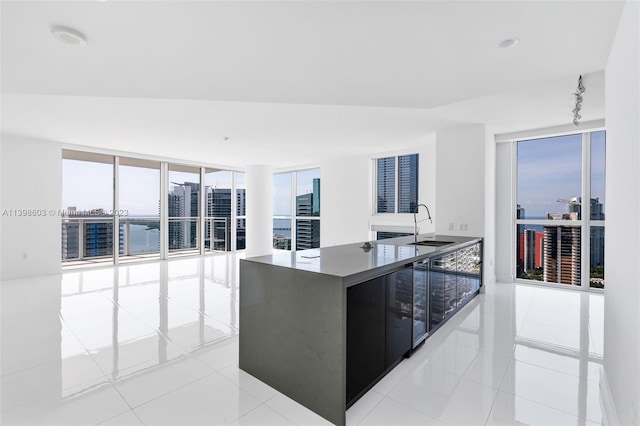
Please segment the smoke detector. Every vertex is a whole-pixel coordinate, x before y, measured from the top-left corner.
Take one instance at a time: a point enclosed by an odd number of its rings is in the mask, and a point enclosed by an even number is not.
[[[509,38],[504,40],[503,40],[497,45],[501,48],[510,48],[514,47],[519,43],[519,39],[517,38]]]
[[[51,33],[56,39],[65,44],[70,46],[83,47],[87,46],[87,40],[85,35],[74,29],[68,27],[62,26],[53,26],[51,29]]]

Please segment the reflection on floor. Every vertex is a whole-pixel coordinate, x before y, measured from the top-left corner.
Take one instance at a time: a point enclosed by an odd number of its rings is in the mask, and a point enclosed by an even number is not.
[[[325,420],[261,382],[238,369],[238,258],[233,253],[67,272],[62,275],[1,282],[1,424],[161,425],[216,424],[263,425],[328,424]],[[602,423],[600,387],[603,346],[603,295],[498,283],[489,287],[425,343],[411,358],[405,360],[346,412],[348,425],[466,425],[539,424],[560,425],[592,425]]]

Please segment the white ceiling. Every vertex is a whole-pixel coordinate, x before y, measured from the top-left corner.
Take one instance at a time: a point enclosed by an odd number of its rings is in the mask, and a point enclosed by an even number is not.
[[[333,156],[386,151],[417,145],[430,133],[445,126],[469,123],[485,123],[498,132],[569,123],[577,75],[584,74],[586,87],[583,120],[604,117],[604,69],[623,3],[615,1],[285,1],[281,2],[203,1],[2,1],[2,131],[64,142],[233,166],[262,163],[284,166],[311,163]],[[87,34],[87,48],[66,47],[49,35],[51,25],[67,25]],[[498,49],[499,40],[518,36],[522,42],[513,49]]]

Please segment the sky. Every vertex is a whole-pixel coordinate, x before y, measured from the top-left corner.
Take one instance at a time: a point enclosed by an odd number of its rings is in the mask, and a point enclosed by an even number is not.
[[[581,134],[518,142],[518,167],[517,203],[524,207],[526,218],[545,217],[548,212],[556,213],[565,212],[565,204],[556,200],[567,199],[581,195]],[[63,160],[63,175],[62,208],[74,206],[81,210],[102,208],[109,212],[112,208],[113,190],[112,185],[113,167],[109,164],[69,160]],[[154,169],[121,165],[119,170],[120,178],[120,210],[127,210],[130,216],[158,216],[160,184],[160,169]],[[592,136],[592,156],[591,197],[605,201],[604,156],[605,132],[594,132]],[[274,196],[273,212],[274,216],[288,216],[292,215],[291,198],[292,172],[273,174]],[[320,169],[297,171],[297,186],[294,193],[298,195],[313,192],[312,179],[320,176]],[[205,186],[231,187],[231,171],[220,171],[205,174]],[[198,181],[198,174],[170,171],[170,182]],[[244,173],[237,173],[237,185],[244,188]]]
[[[292,191],[291,187],[292,183],[292,171],[285,173],[275,173],[273,179],[274,190],[273,211],[274,216],[291,216],[292,210],[291,204],[292,202]],[[313,178],[320,178],[320,169],[310,169],[296,172],[296,195],[301,195],[313,192]]]
[[[102,208],[107,212],[112,209],[113,201],[113,168],[111,164],[71,160],[64,159],[63,163],[62,208],[65,209],[70,206],[74,206],[79,210],[90,210],[96,208]],[[160,183],[160,169],[155,169],[120,165],[119,172],[119,209],[128,211],[129,216],[159,217]],[[205,173],[205,186],[231,187],[231,176],[232,172],[228,171]],[[169,170],[169,181],[178,183],[199,181],[198,173],[188,173]],[[244,173],[237,173],[237,187],[244,187],[245,180]]]
[[[547,213],[561,213],[566,212],[566,204],[557,200],[570,199],[576,196],[581,196],[582,178],[582,135],[569,135],[565,136],[518,142],[517,181],[517,203],[525,209],[525,218],[545,218]],[[597,197],[604,203],[605,197],[604,167],[605,163],[604,152],[604,132],[597,132],[592,134],[591,185],[591,198]]]
[[[80,210],[89,210],[102,207],[107,212],[112,209],[113,197],[113,168],[112,164],[90,162],[64,159],[63,164],[63,174],[62,209],[73,206]],[[130,216],[159,217],[160,169],[126,166],[121,165],[119,171],[120,184],[119,205],[120,210],[126,210]],[[274,215],[291,216],[291,192],[292,172],[274,174]],[[297,182],[296,195],[313,192],[313,179],[320,177],[320,169],[297,171]],[[232,171],[218,171],[205,174],[205,186],[212,186],[224,188],[231,188]],[[169,170],[170,188],[173,183],[195,182],[199,180],[199,174]],[[236,173],[236,184],[238,188],[245,188],[245,173]]]

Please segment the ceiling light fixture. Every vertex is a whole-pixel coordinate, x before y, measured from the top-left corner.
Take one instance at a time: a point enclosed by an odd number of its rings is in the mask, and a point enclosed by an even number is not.
[[[581,110],[581,104],[583,100],[582,94],[586,91],[586,89],[582,81],[582,76],[580,75],[578,80],[578,84],[576,90],[573,94],[575,97],[575,106],[572,112],[574,115],[573,122],[574,126],[579,126],[579,121],[582,117],[579,113]]]
[[[87,44],[87,39],[85,35],[74,29],[68,27],[62,26],[53,26],[51,29],[51,34],[58,40],[67,45],[79,47],[85,47]]]
[[[509,38],[500,42],[498,46],[501,48],[511,48],[515,46],[519,43],[519,39],[517,38]]]

